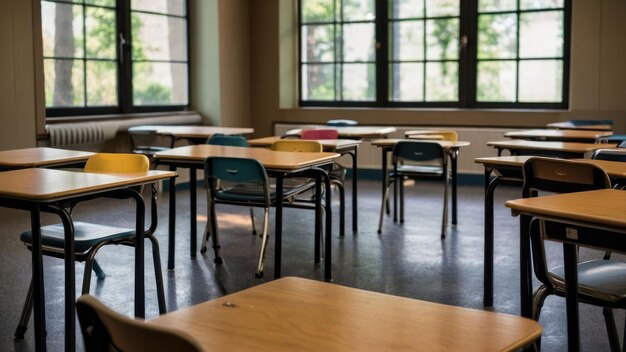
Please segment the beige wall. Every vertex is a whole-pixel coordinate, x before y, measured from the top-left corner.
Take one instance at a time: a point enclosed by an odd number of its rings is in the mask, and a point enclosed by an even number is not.
[[[626,31],[626,3],[622,0],[574,0],[572,26],[572,57],[571,66],[570,109],[566,111],[528,111],[425,109],[357,109],[297,108],[296,97],[289,94],[295,90],[295,56],[293,52],[294,42],[295,31],[293,2],[284,0],[251,1],[251,24],[250,33],[252,65],[252,114],[253,126],[259,135],[271,133],[273,122],[281,121],[324,122],[331,118],[348,118],[357,120],[364,124],[418,125],[483,126],[543,126],[549,122],[574,118],[610,118],[615,120],[616,131],[626,132],[626,41],[622,38]]]

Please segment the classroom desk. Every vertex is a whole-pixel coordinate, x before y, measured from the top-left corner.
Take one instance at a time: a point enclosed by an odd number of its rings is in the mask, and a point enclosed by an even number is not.
[[[194,337],[206,351],[232,350],[245,351],[404,351],[513,351],[528,345],[540,337],[542,329],[537,322],[520,317],[434,303],[299,278],[289,277],[263,284],[238,292],[158,317],[147,322],[154,325],[182,330]]]
[[[578,310],[577,253],[576,245],[580,245],[626,253],[626,215],[626,191],[606,189],[593,191],[570,193],[506,201],[505,205],[512,209],[513,216],[522,215],[564,224],[567,230],[564,236],[559,232],[546,232],[549,239],[563,243],[565,274],[568,341],[568,351],[580,351],[579,322]],[[530,250],[520,253],[526,256],[521,261],[522,266],[524,261],[530,262]],[[583,228],[599,230],[592,233],[584,232]],[[531,280],[531,273],[526,271],[527,277],[521,280]],[[524,299],[532,301],[532,295],[527,295]],[[528,241],[528,232],[522,235]]]
[[[612,125],[576,125],[568,121],[563,122],[559,122],[546,124],[548,128],[562,129],[581,130],[585,130],[608,131],[612,130]]]
[[[352,159],[352,226],[353,233],[358,231],[358,176],[358,164],[357,166],[358,148],[361,142],[362,141],[351,139],[333,139],[329,140],[316,140],[321,143],[325,152],[335,152],[341,155],[350,155]],[[280,136],[269,136],[271,137],[266,137],[248,140],[249,145],[253,147],[271,147],[272,143],[278,140],[282,140]],[[345,232],[345,226],[343,222],[343,218],[341,218],[340,227],[340,236],[344,236]]]
[[[29,148],[0,151],[0,170],[7,170],[27,168],[38,167],[54,167],[69,166],[83,163],[95,153],[44,147],[38,147],[34,148]]]
[[[138,126],[135,126],[128,129],[128,133],[139,132],[152,132],[158,135],[171,136],[172,138],[172,148],[175,142],[180,139],[187,139],[196,144],[205,143],[208,138],[215,134],[234,135],[241,135],[254,133],[253,128],[226,127],[191,125],[142,125]]]
[[[283,178],[308,172],[314,173],[313,177],[321,177],[325,185],[327,194],[330,194],[330,180],[327,173],[318,167],[331,164],[340,154],[326,152],[316,153],[282,152],[258,148],[237,147],[210,145],[206,144],[180,147],[156,153],[155,158],[157,165],[168,165],[172,172],[179,168],[190,168],[190,211],[191,228],[190,233],[191,243],[190,248],[191,256],[195,258],[197,249],[196,198],[197,179],[195,170],[204,169],[204,161],[207,157],[216,156],[222,156],[248,158],[256,159],[264,166],[269,176],[276,178],[275,244],[275,278],[279,278],[281,274],[283,191]],[[168,269],[173,270],[175,265],[174,261],[175,247],[175,219],[176,203],[175,180],[171,177],[169,188],[170,213],[169,218],[169,232]],[[326,197],[325,264],[325,280],[331,280],[331,242],[332,222],[331,201],[330,197]],[[318,255],[316,245],[316,260]]]
[[[314,126],[306,129],[332,129],[338,131],[339,138],[352,139],[371,139],[384,138],[397,130],[393,127],[375,126]],[[303,129],[301,128],[289,130],[285,134],[285,136],[291,136],[299,135]]]
[[[501,156],[503,150],[509,150],[512,155],[529,154],[567,158],[583,158],[586,153],[591,153],[598,149],[613,148],[617,146],[616,144],[606,143],[601,144],[595,143],[562,142],[550,141],[538,141],[516,140],[509,140],[505,141],[492,141],[487,143],[488,146],[496,147],[499,156]]]
[[[608,131],[582,130],[570,130],[548,129],[531,129],[533,130],[515,131],[505,133],[504,137],[515,139],[529,140],[546,141],[560,141],[588,143],[595,143],[604,138],[611,136],[614,132]]]
[[[23,169],[0,172],[0,206],[30,211],[33,238],[32,249],[32,269],[34,293],[34,323],[36,351],[46,350],[45,337],[45,321],[44,286],[40,231],[40,212],[56,213],[61,219],[65,229],[65,299],[66,303],[65,314],[65,342],[66,350],[73,351],[75,347],[75,264],[72,218],[62,205],[69,200],[81,200],[113,195],[135,199],[137,207],[136,223],[135,270],[135,315],[143,318],[145,309],[144,298],[144,272],[143,268],[144,256],[144,227],[145,207],[142,195],[129,187],[152,183],[162,179],[175,177],[175,173],[166,171],[151,171],[139,174],[99,174],[40,168]]]
[[[450,159],[451,163],[452,199],[452,225],[457,225],[457,162],[459,151],[461,147],[469,146],[471,142],[463,141],[452,142],[450,141],[433,141],[431,142],[439,143],[447,153]],[[372,144],[382,149],[382,169],[383,175],[382,196],[384,200],[385,191],[387,186],[388,176],[387,154],[392,152],[396,142],[404,140],[412,140],[410,139],[381,139],[372,141]],[[397,221],[396,212],[394,208],[394,221]]]
[[[493,306],[493,274],[494,252],[494,212],[493,207],[495,190],[497,186],[504,182],[516,184],[521,186],[523,183],[523,174],[522,169],[525,162],[534,156],[527,155],[523,156],[508,156],[475,158],[475,162],[483,165],[485,169],[485,194],[484,217],[484,282],[483,305],[487,307]],[[621,162],[587,159],[574,159],[597,165],[605,170],[613,181],[619,181],[626,178],[626,163]],[[522,310],[527,311],[528,307],[523,307]],[[496,176],[492,179],[492,174]]]

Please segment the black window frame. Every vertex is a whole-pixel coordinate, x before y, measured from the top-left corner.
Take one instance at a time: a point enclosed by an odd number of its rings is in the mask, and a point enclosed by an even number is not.
[[[459,83],[458,102],[407,102],[393,101],[389,99],[389,88],[388,18],[389,0],[375,0],[376,17],[375,21],[376,33],[376,101],[304,100],[303,99],[302,75],[303,71],[302,50],[302,0],[298,0],[297,20],[298,28],[297,40],[298,100],[299,106],[306,107],[331,107],[414,108],[448,108],[471,109],[527,109],[564,110],[569,109],[570,76],[571,32],[571,17],[572,5],[571,0],[564,0],[563,7],[563,19],[562,102],[477,102],[477,84],[478,62],[477,53],[478,31],[478,0],[460,0],[459,40],[466,38],[467,43],[459,53],[459,64],[458,77]],[[517,10],[510,12],[520,13],[550,11],[546,9],[519,11],[520,0],[517,0]],[[519,80],[519,73],[516,73],[516,94],[518,94]],[[517,47],[519,51],[519,27]],[[516,62],[525,60],[517,57]]]
[[[116,48],[117,76],[117,92],[118,102],[117,106],[102,106],[90,107],[86,106],[76,107],[46,107],[46,118],[76,117],[83,116],[87,118],[96,115],[131,114],[141,113],[185,111],[189,109],[191,97],[191,74],[190,29],[189,0],[185,0],[185,15],[181,16],[140,10],[132,10],[136,12],[184,18],[186,23],[185,30],[186,30],[187,82],[188,102],[184,105],[152,105],[132,106],[133,92],[132,82],[133,78],[132,69],[132,58],[131,11],[131,0],[115,0],[116,4],[115,10],[116,16]],[[70,0],[40,0],[48,2],[92,7],[112,9],[108,6],[87,4],[83,1],[77,2]],[[83,11],[83,22],[85,20]]]

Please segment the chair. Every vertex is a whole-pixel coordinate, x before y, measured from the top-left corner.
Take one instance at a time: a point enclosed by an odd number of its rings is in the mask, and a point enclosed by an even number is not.
[[[89,223],[80,221],[74,221],[75,255],[76,261],[85,262],[82,291],[83,295],[89,292],[91,280],[91,270],[95,271],[98,278],[101,279],[105,276],[95,259],[96,252],[105,245],[114,244],[121,244],[131,246],[135,245],[135,229]],[[90,157],[85,165],[84,172],[89,173],[105,173],[109,174],[122,173],[134,173],[147,172],[149,168],[149,161],[146,156],[137,154],[117,154],[99,153]],[[162,315],[166,310],[160,256],[158,241],[154,234],[157,224],[157,218],[156,189],[153,184],[151,202],[151,224],[149,230],[145,234],[145,238],[151,240],[157,288],[159,311]],[[64,259],[64,229],[62,224],[55,224],[41,227],[42,254]],[[22,339],[27,328],[33,304],[33,287],[31,282],[18,326],[15,333],[15,339]],[[23,232],[20,238],[30,250],[32,246],[32,231]],[[67,204],[71,209],[77,203]]]
[[[626,149],[622,148],[620,149],[600,149],[595,151],[592,156],[592,159],[612,161],[619,162],[626,162]],[[626,179],[622,178],[618,178],[614,183],[613,188],[620,189],[624,189],[626,186]]]
[[[261,237],[262,240],[257,268],[255,276],[262,279],[265,250],[268,235],[269,213],[269,208],[276,203],[276,192],[270,189],[270,185],[264,166],[254,159],[227,157],[208,157],[204,163],[205,175],[208,186],[208,226],[201,246],[205,250],[209,236],[212,240],[212,246],[215,252],[214,262],[218,265],[222,263],[220,249],[215,206],[217,203],[250,206],[259,206],[264,208],[264,219]],[[285,185],[283,193],[283,199],[289,199],[309,189],[310,185],[300,185],[292,187]]]
[[[337,126],[335,127],[344,126],[354,126],[358,125],[358,122],[354,120],[344,119],[332,119],[327,121],[327,126]]]
[[[538,192],[565,193],[610,188],[610,181],[608,176],[602,169],[591,163],[558,159],[537,157],[529,159],[523,166],[524,179],[523,192],[524,198],[536,196]],[[626,308],[626,263],[609,259],[611,252],[607,252],[604,259],[582,262],[578,264],[578,279],[579,289],[578,298],[582,302],[603,307],[603,312],[612,350],[619,350],[619,343],[611,308]],[[563,233],[563,238],[568,230],[566,226],[553,221],[539,220],[531,221],[530,229],[531,247],[535,274],[541,284],[533,294],[533,318],[538,321],[543,303],[548,295],[552,294],[565,297],[564,266],[559,266],[548,270],[544,240],[546,233]],[[584,233],[592,233],[597,230],[586,228],[577,228],[579,236],[584,236]]]
[[[405,138],[414,139],[433,139],[430,137],[437,136],[441,136],[441,140],[454,142],[458,142],[458,132],[451,130],[423,130],[419,134],[405,135]]]
[[[155,128],[150,126],[143,128],[136,126],[128,129],[131,141],[131,145],[133,153],[146,155],[152,162],[153,157],[156,152],[167,150],[173,148],[175,141],[174,135],[167,135],[157,134]],[[167,143],[164,145],[155,145],[156,142],[162,144],[164,138]]]
[[[383,216],[385,208],[389,195],[389,191],[391,184],[400,189],[400,222],[404,222],[404,191],[403,180],[405,177],[420,178],[434,178],[444,180],[444,195],[441,237],[445,239],[447,226],[448,181],[449,175],[447,161],[447,157],[441,145],[435,142],[419,141],[399,141],[394,145],[392,161],[393,165],[393,170],[390,175],[389,179],[382,202],[379,221],[378,233],[381,233],[383,221]]]
[[[571,120],[565,121],[575,126],[593,126],[604,125],[608,125],[612,126],[613,124],[613,120],[593,120],[578,119],[574,120]]]
[[[249,147],[249,145],[246,138],[242,136],[218,134],[214,134],[207,140],[206,144],[213,145],[233,146],[238,147]]]
[[[147,323],[141,320],[130,319],[114,311],[107,307],[92,296],[85,294],[77,299],[76,308],[84,341],[86,352],[120,351],[131,352],[156,351],[201,352],[202,348],[194,338],[181,331],[170,329]]]
[[[334,129],[306,129],[301,131],[300,138],[304,140],[315,140],[334,139],[338,139],[338,131]]]
[[[622,141],[618,146],[618,148],[626,148],[626,140],[624,141]]]
[[[322,152],[323,148],[322,144],[317,141],[311,140],[296,140],[285,139],[281,140],[278,140],[272,143],[271,150],[278,151],[301,152]]]

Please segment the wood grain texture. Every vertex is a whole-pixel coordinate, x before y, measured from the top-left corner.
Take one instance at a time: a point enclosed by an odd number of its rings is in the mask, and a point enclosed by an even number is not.
[[[609,131],[579,130],[541,129],[532,129],[534,130],[516,131],[505,133],[505,137],[517,139],[531,139],[554,140],[558,141],[577,140],[586,140],[591,143],[592,143],[601,138],[611,136],[613,133]]]
[[[62,170],[37,168],[22,169],[0,172],[0,197],[20,199],[34,201],[52,201],[64,198],[89,194],[106,190],[110,190],[150,183],[177,175],[173,172],[152,170],[146,173],[134,174],[102,174],[78,172]]]
[[[511,208],[514,214],[522,214],[546,216],[562,219],[567,219],[603,226],[610,226],[621,230],[621,232],[626,232],[626,192],[621,190],[604,189],[593,191],[570,193],[522,199],[510,200],[505,203],[507,207]]]
[[[8,168],[14,168],[47,167],[65,165],[85,161],[95,153],[44,147],[39,147],[35,148],[29,148],[10,150],[0,151],[0,166]]]
[[[457,148],[465,147],[470,145],[471,143],[467,141],[459,141],[455,142],[447,141],[428,141],[440,144],[444,149]],[[378,139],[371,142],[371,144],[380,147],[385,147],[392,146],[396,143],[400,141],[417,141],[414,139]]]
[[[560,129],[583,130],[611,131],[613,126],[609,125],[575,125],[570,122],[564,121],[566,122],[561,122],[551,123],[547,124],[547,127],[552,128]]]
[[[257,159],[266,169],[294,170],[315,165],[328,163],[340,156],[339,154],[326,152],[318,153],[290,152],[271,151],[267,149],[210,145],[194,145],[175,148],[154,154],[156,160],[170,160],[202,162],[206,158],[212,156],[221,156]]]
[[[615,147],[617,145],[611,143],[607,144],[589,143],[566,142],[548,141],[509,140],[508,140],[506,141],[491,141],[487,143],[488,146],[516,150],[538,150],[551,151],[570,152],[581,153],[592,152],[598,149],[602,149]]]
[[[344,139],[327,139],[323,140],[316,140],[321,143],[325,150],[331,151],[337,149],[358,145],[362,142],[358,140]],[[282,140],[280,136],[271,136],[267,137],[252,139],[248,140],[249,145],[252,147],[270,147],[274,141]]]
[[[410,350],[429,351],[507,351],[519,348],[539,337],[542,330],[538,322],[515,316],[444,305],[367,291],[321,282],[298,278],[283,278],[156,318],[148,323],[182,330],[195,337],[207,351],[235,350],[240,351],[406,351]]]
[[[529,159],[535,156],[525,155],[523,156],[511,156],[489,157],[474,158],[475,163],[483,164],[484,166],[496,168],[499,166],[503,166],[519,168],[521,170],[525,162]],[[592,164],[596,165],[604,170],[609,176],[622,178],[626,176],[626,163],[622,162],[611,161],[590,159],[570,159],[568,160]]]

